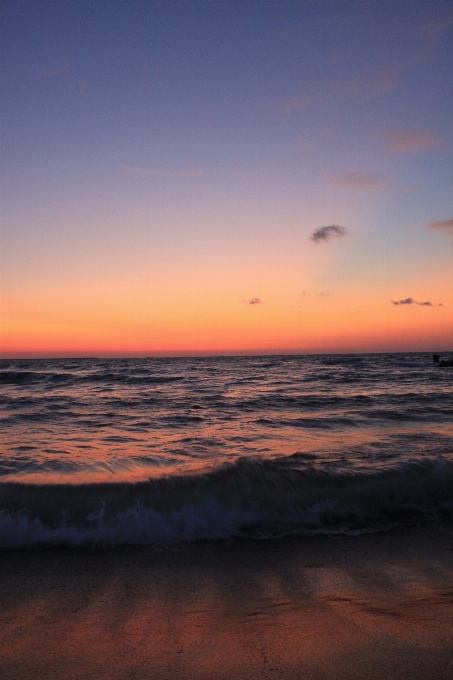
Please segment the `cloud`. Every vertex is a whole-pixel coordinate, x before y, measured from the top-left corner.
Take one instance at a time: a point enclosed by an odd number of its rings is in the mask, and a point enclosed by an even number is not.
[[[386,190],[386,181],[384,176],[373,174],[363,174],[359,172],[351,172],[328,177],[328,180],[331,184],[339,188],[353,191],[364,192],[381,192]]]
[[[41,69],[36,75],[37,80],[44,80],[57,77],[63,75],[67,74],[69,70],[69,65],[63,65],[55,66],[45,69]]]
[[[441,221],[437,221],[431,222],[428,224],[429,228],[435,229],[440,231],[444,231],[445,233],[453,235],[453,219],[448,219],[450,220]]]
[[[453,12],[449,11],[445,13],[438,13],[437,15],[430,11],[427,15],[425,19],[420,22],[416,27],[414,32],[416,36],[420,36],[425,42],[427,48],[431,49],[437,45],[451,25],[453,21]]]
[[[166,170],[155,170],[138,167],[126,166],[124,168],[124,172],[129,175],[144,177],[192,177],[202,175],[204,171],[198,170],[170,171]]]
[[[385,143],[385,150],[389,153],[400,153],[419,152],[426,151],[439,146],[439,140],[429,132],[418,132],[413,130],[402,128],[390,128],[379,130],[376,136]]]
[[[249,179],[259,177],[262,175],[262,171],[252,170],[242,170],[234,172],[232,176],[236,179]]]
[[[304,139],[299,141],[296,145],[296,150],[301,151],[305,149],[314,147],[316,143],[312,140],[310,140]]]
[[[364,59],[356,61],[360,71],[352,75],[345,75],[341,72],[328,76],[310,88],[287,97],[278,103],[278,110],[283,113],[291,113],[295,110],[312,106],[328,106],[333,104],[337,108],[342,105],[360,104],[398,89],[408,73],[419,64],[434,57],[433,50],[439,43],[449,29],[453,21],[453,11],[449,9],[429,7],[421,18],[419,12],[415,11],[408,24],[408,14],[401,21],[395,13],[394,21],[382,23],[381,3],[363,3],[354,3],[354,9],[346,8],[324,12],[317,18],[294,23],[290,30],[300,36],[302,31],[309,33],[321,29],[327,37],[334,26],[336,32],[340,26],[342,38],[335,47],[335,54],[328,61],[332,67],[350,58],[348,42],[343,40],[348,36],[354,40],[363,26],[374,26],[374,31],[380,35],[380,45],[379,56],[384,60],[367,68],[370,59],[373,55],[373,45],[364,46]],[[316,0],[310,0],[312,4],[316,6]],[[346,5],[350,3],[336,3]]]
[[[260,304],[262,303],[261,299],[260,299],[256,297],[253,297],[247,301],[249,305],[255,305]]]
[[[401,75],[405,68],[404,64],[394,64],[374,70],[365,72],[356,76],[328,78],[309,91],[296,96],[287,98],[278,105],[278,110],[282,113],[290,113],[298,109],[314,106],[323,106],[333,103],[337,105],[342,102],[351,103],[361,103],[398,88],[401,81]]]
[[[418,302],[409,296],[408,298],[397,301],[391,301],[393,305],[413,305],[413,304],[421,306],[427,306],[431,307],[436,306],[442,306],[442,302],[437,305],[429,301],[423,302]]]
[[[315,242],[318,243],[322,241],[327,241],[334,237],[339,237],[344,236],[347,232],[347,228],[342,226],[334,225],[330,225],[328,226],[324,226],[317,229],[313,232],[310,238]]]

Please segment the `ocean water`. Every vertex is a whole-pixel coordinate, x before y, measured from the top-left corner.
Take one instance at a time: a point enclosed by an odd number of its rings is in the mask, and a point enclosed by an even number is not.
[[[438,368],[429,354],[362,354],[342,355],[190,358],[25,360],[0,361],[0,549],[34,546],[105,547],[120,545],[164,544],[191,540],[236,537],[273,538],[290,534],[354,534],[386,530],[396,525],[432,522],[453,527],[453,368]]]

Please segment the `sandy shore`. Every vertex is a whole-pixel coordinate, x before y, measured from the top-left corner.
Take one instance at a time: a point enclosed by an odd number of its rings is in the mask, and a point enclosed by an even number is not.
[[[153,548],[88,552],[77,550],[41,550],[0,553],[0,677],[10,680],[38,678],[179,679],[221,679],[298,678],[302,680],[376,678],[423,680],[453,678],[453,536],[427,527],[358,537],[290,538],[272,541],[247,541],[207,542],[157,550]]]

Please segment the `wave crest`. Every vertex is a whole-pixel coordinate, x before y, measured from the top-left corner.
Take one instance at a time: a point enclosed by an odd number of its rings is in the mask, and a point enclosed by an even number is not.
[[[453,522],[453,463],[442,458],[412,462],[377,472],[343,473],[297,468],[297,455],[268,461],[242,459],[207,473],[176,476],[134,483],[72,484],[31,485],[10,482],[1,484],[0,545],[2,549],[42,546],[88,547],[163,544],[200,539],[216,539],[232,537],[273,538],[289,534],[345,533],[354,534],[383,530],[402,522],[439,521]]]

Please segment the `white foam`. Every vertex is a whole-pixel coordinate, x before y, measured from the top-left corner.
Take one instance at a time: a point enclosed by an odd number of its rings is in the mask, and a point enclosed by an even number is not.
[[[403,521],[453,521],[453,464],[445,459],[417,461],[374,473],[340,473],[311,470],[295,470],[282,460],[270,462],[243,460],[233,465],[226,465],[213,472],[132,484],[42,486],[5,484],[3,496],[10,505],[0,513],[0,549],[45,546],[94,547],[161,544],[242,536],[265,538],[289,534],[364,533],[382,530]]]

